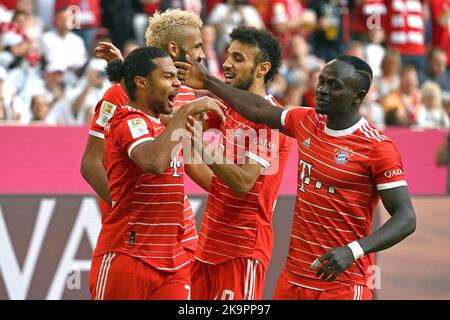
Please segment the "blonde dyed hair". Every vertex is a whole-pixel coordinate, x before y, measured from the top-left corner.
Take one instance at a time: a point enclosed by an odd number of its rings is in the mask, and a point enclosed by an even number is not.
[[[185,31],[186,27],[191,27],[201,29],[203,24],[203,23],[200,17],[194,13],[178,9],[173,10],[169,10],[163,13],[157,12],[151,17],[149,19],[149,24],[146,30],[145,37],[147,46],[154,46],[166,50],[169,42],[173,41],[180,46],[185,36]]]
[[[422,102],[424,97],[433,97],[436,101],[438,103],[439,107],[442,106],[442,93],[440,88],[438,84],[432,81],[428,80],[423,83],[423,84],[420,90],[421,92]]]

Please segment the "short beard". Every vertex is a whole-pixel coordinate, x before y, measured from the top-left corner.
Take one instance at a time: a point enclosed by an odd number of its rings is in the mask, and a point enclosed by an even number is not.
[[[250,88],[254,81],[254,78],[248,78],[240,82],[233,85],[235,88],[247,91]]]
[[[256,65],[250,72],[249,76],[241,81],[233,85],[235,88],[247,91],[251,87],[255,80],[255,76],[254,76],[256,68]]]
[[[175,60],[179,62],[183,62],[186,63],[187,61],[187,57],[186,59],[187,53],[184,49],[183,50],[180,46],[180,53],[177,59]],[[194,60],[194,59],[192,56],[191,59],[192,59],[196,62],[200,63],[202,59],[198,58]]]

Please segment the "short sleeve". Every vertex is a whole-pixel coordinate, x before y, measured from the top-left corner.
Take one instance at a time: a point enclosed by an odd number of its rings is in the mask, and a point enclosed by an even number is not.
[[[308,113],[313,112],[314,109],[310,108],[306,108],[298,107],[300,108],[286,109],[282,111],[281,118],[281,122],[284,132],[293,137],[297,137],[299,134],[299,126],[302,121],[307,117]]]
[[[146,141],[150,141],[155,139],[155,132],[152,124],[150,120],[142,116],[135,114],[131,114],[123,120],[118,122],[118,126],[114,134],[116,142],[120,147],[121,150],[126,151],[129,157],[131,158],[131,153],[135,147],[142,143]]]
[[[106,91],[102,98],[97,104],[95,108],[94,115],[93,119],[90,126],[89,134],[104,140],[104,129],[106,124],[112,117],[116,111],[117,107],[121,106],[126,105],[128,97],[122,88],[118,85],[114,85]]]
[[[245,156],[257,162],[266,169],[270,167],[272,163],[274,157],[279,154],[280,134],[278,130],[272,130],[265,126],[258,125],[253,128],[255,130],[255,134],[246,134],[250,137],[246,145],[246,150],[244,156]]]
[[[399,154],[395,146],[392,141],[387,140],[379,142],[372,151],[370,156],[369,163],[370,173],[378,191],[403,186],[407,186],[402,162]]]
[[[283,134],[278,130],[269,128],[261,125],[256,128],[257,136],[251,140],[245,153],[245,156],[257,162],[265,169],[264,174],[269,175],[277,174],[279,172],[280,160],[280,155],[289,152],[292,142],[290,138]]]

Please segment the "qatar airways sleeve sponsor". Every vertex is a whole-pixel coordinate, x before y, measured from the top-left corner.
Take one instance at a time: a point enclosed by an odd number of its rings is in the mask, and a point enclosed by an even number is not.
[[[371,155],[369,168],[370,166],[371,174],[374,179],[376,187],[379,191],[408,185],[405,179],[405,174],[400,156],[394,144],[390,141],[383,141],[373,148]]]

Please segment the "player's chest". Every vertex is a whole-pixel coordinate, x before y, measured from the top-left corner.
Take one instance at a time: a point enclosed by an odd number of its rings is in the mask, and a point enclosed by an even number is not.
[[[348,186],[352,184],[370,185],[369,160],[369,149],[356,143],[333,139],[327,139],[326,137],[318,135],[305,135],[303,139],[298,141],[299,171],[299,179],[304,182],[306,176],[312,179],[317,187],[323,185],[335,187]],[[308,179],[305,180],[308,184]]]

